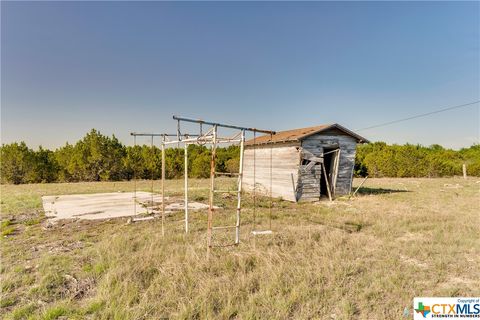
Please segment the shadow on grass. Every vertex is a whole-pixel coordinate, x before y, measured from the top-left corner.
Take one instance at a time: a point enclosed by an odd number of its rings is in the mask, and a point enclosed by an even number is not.
[[[357,194],[362,195],[382,194],[399,193],[407,192],[411,192],[412,191],[397,189],[375,188],[367,187],[362,187],[358,190]]]
[[[368,227],[372,225],[367,223],[362,222],[348,221],[343,222],[327,221],[329,222],[316,219],[308,219],[308,221],[312,223],[317,224],[323,225],[327,227],[339,229],[349,233],[359,232],[366,227]]]

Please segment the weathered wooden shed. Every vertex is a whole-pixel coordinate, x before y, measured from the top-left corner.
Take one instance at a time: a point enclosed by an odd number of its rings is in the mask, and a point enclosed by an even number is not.
[[[368,140],[338,124],[329,124],[317,126],[278,132],[274,136],[266,135],[245,141],[243,176],[243,185],[248,190],[252,190],[255,184],[257,192],[269,194],[271,188],[273,197],[280,197],[286,200],[294,201],[305,200],[318,200],[322,197],[333,197],[351,192],[356,149],[357,143],[364,143]]]

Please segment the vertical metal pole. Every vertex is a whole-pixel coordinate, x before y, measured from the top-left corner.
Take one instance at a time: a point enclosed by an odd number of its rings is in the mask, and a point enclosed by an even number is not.
[[[213,139],[211,155],[210,185],[209,204],[208,218],[207,231],[207,258],[209,258],[212,245],[212,227],[214,207],[214,188],[215,166],[216,151],[217,135],[217,127],[218,126],[214,125],[213,132]]]
[[[154,137],[152,134],[151,139],[151,149],[152,157],[151,162],[152,166],[151,171],[152,169],[151,176],[151,204],[150,202],[152,212],[151,213],[153,216],[154,212],[153,194],[154,180],[154,166],[155,168],[154,157],[155,154],[153,146],[154,138]],[[148,210],[147,211],[148,213]]]
[[[134,216],[136,216],[136,193],[137,189],[136,172],[137,163],[136,150],[136,135],[134,135],[134,146],[133,150],[134,158],[134,170],[133,174],[134,182],[134,195],[133,199],[134,209]]]
[[[163,136],[162,139],[162,147],[161,145],[162,151],[161,149],[162,155],[162,182],[162,191],[161,189],[162,195],[162,225],[161,223],[162,238],[165,234],[164,228],[165,220],[165,136]]]
[[[235,244],[239,244],[240,242],[240,225],[241,203],[242,188],[243,176],[243,162],[244,150],[245,134],[245,130],[241,130],[240,152],[239,172],[238,179],[237,203],[236,216],[236,227]]]
[[[273,159],[273,146],[271,143],[270,147],[270,164],[269,162],[270,168],[270,187],[269,216],[269,230],[273,229],[272,228],[272,213],[273,203],[272,199],[273,195],[273,165],[272,167]],[[270,134],[270,142],[272,142],[273,138],[273,136],[274,135]]]
[[[180,123],[180,122],[181,121],[177,120],[177,141],[179,141],[181,140]],[[180,146],[179,142],[177,144],[177,148],[181,147]]]
[[[188,221],[188,188],[188,145],[186,142],[184,145],[184,202],[185,222],[185,233],[188,233],[188,226],[189,222]]]
[[[253,143],[253,231],[256,231],[256,130],[252,133],[254,134]],[[254,240],[255,238],[255,233],[254,235]]]

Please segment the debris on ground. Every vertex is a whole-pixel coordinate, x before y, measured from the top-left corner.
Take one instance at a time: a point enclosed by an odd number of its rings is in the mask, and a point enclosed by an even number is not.
[[[453,189],[463,188],[463,186],[459,184],[444,184],[443,186],[447,188],[455,188]]]
[[[75,299],[80,299],[87,295],[95,286],[95,282],[93,278],[77,279],[71,275],[65,274],[64,277],[64,285],[62,289],[62,295],[67,296],[73,297]]]

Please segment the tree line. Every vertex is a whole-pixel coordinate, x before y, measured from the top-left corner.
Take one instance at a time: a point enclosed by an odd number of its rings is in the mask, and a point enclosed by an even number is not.
[[[161,179],[161,149],[156,146],[139,145],[133,146],[125,146],[114,136],[110,137],[102,134],[96,130],[91,130],[85,137],[73,145],[68,143],[64,146],[53,151],[41,147],[36,151],[29,148],[24,142],[1,145],[1,183],[11,183],[16,184],[50,182],[109,181],[130,180],[134,178],[141,179]],[[188,150],[188,158],[189,176],[196,178],[205,178],[210,176],[210,151],[206,146],[189,145]],[[184,171],[184,148],[166,148],[165,153],[165,159],[166,177],[170,179],[183,177]],[[238,172],[239,154],[238,146],[230,146],[223,148],[217,148],[216,170],[220,172]]]
[[[29,148],[24,142],[4,144],[0,147],[1,155],[1,183],[11,183],[16,184],[50,182],[109,181],[130,180],[134,178],[143,179],[159,179],[161,175],[161,150],[156,146],[139,145],[135,146],[125,146],[114,136],[106,136],[95,130],[91,130],[84,138],[74,144],[68,144],[53,151],[41,147],[36,150]],[[369,175],[373,177],[437,177],[462,175],[462,164],[466,162],[469,175],[480,176],[480,144],[457,151],[435,145],[428,147],[417,145],[388,145],[382,141],[358,146],[355,164],[355,175],[360,176]],[[190,145],[188,149],[188,158],[189,176],[193,178],[205,178],[210,176],[210,149],[204,146]],[[216,172],[238,172],[239,162],[239,149],[236,145],[217,149]],[[184,172],[184,148],[167,148],[165,154],[166,177],[170,179],[183,177]]]
[[[457,151],[451,149],[447,149],[437,144],[427,147],[419,145],[406,144],[404,145],[388,145],[383,142],[374,142],[376,143],[365,144],[357,146],[357,150],[355,162],[355,174],[358,176],[383,177],[445,177],[459,175],[463,175],[462,168],[463,164],[466,164],[467,170],[467,174],[473,176],[480,176],[480,144],[475,144],[468,148],[463,148]]]

